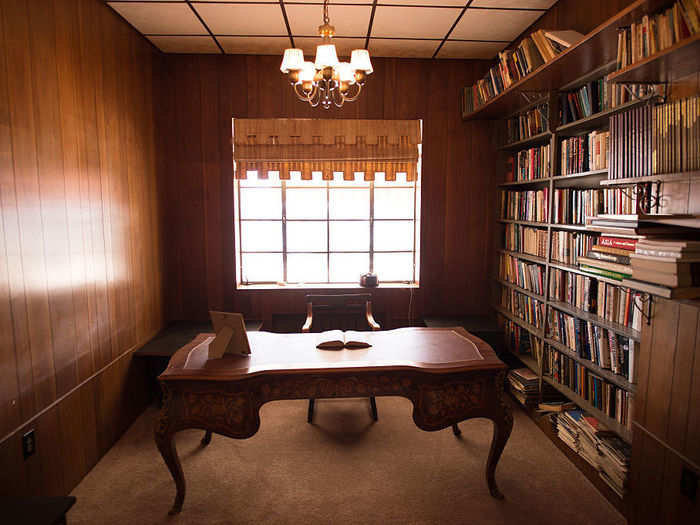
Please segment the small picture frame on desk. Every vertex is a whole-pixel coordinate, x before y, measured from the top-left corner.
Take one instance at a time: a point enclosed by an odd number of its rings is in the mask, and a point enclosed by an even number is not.
[[[209,345],[208,354],[208,359],[218,359],[224,356],[225,354],[234,355],[246,356],[251,354],[249,343],[246,332],[244,319],[242,314],[226,312],[210,311],[210,316],[216,336]]]

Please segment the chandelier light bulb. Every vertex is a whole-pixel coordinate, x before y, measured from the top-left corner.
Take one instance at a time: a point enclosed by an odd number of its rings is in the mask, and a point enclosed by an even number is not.
[[[335,68],[339,63],[335,46],[334,44],[323,44],[317,46],[316,50],[315,67],[318,69],[323,69],[327,67]]]
[[[317,47],[314,62],[304,60],[303,50],[296,48],[289,48],[285,50],[280,69],[282,73],[287,74],[290,83],[297,97],[315,107],[320,106],[328,110],[331,106],[342,107],[344,103],[356,100],[359,96],[367,76],[373,72],[369,54],[365,48],[352,51],[351,62],[339,62],[335,45],[330,42],[336,30],[330,23],[328,12],[329,0],[323,0],[323,23],[319,28],[321,42]]]
[[[364,49],[357,49],[352,51],[350,64],[352,69],[358,71],[362,71],[368,74],[372,74],[373,70],[368,50]]]
[[[315,74],[316,74],[316,70],[313,63],[309,61],[303,62],[299,76],[299,82],[313,82]]]
[[[351,84],[355,82],[354,72],[352,68],[350,63],[346,62],[340,62],[336,68],[337,76],[339,81],[344,82]]]
[[[303,49],[293,48],[289,48],[285,50],[282,63],[280,69],[282,73],[286,74],[291,71],[303,69],[302,68],[304,61]]]

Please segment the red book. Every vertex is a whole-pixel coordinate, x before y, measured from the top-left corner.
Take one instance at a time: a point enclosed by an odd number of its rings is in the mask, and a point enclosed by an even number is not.
[[[622,249],[634,252],[637,240],[635,239],[630,239],[613,237],[601,236],[598,241],[598,245],[603,246]]]

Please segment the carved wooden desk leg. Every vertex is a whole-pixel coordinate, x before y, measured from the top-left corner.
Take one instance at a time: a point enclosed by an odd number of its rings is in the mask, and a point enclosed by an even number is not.
[[[499,408],[497,413],[491,418],[494,424],[493,436],[486,467],[486,477],[490,492],[493,497],[499,499],[503,499],[503,495],[498,488],[495,479],[495,470],[502,453],[511,433],[513,424],[513,418],[511,408],[503,401],[503,375],[499,374],[497,380],[501,388],[497,387]]]
[[[171,394],[168,389],[163,387],[164,398],[160,416],[155,431],[155,440],[159,451],[174,480],[176,487],[176,495],[173,506],[169,512],[170,515],[179,513],[182,509],[186,489],[184,475],[177,452],[174,439],[175,431],[172,424],[172,420],[168,415]]]

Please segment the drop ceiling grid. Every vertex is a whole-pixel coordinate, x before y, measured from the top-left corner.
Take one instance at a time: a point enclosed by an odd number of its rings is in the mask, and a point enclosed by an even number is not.
[[[367,47],[373,56],[390,57],[485,59],[493,58],[557,1],[550,0],[338,0],[329,3],[329,16],[336,29],[339,54],[346,57],[353,48]],[[286,46],[301,47],[307,55],[312,55],[318,36],[315,29],[322,23],[322,0],[105,0],[117,13],[165,53],[280,54]]]

